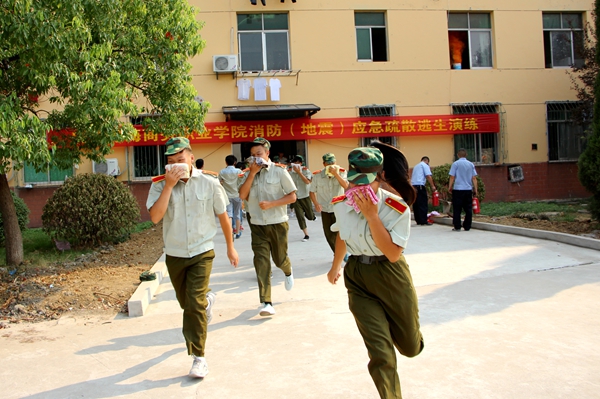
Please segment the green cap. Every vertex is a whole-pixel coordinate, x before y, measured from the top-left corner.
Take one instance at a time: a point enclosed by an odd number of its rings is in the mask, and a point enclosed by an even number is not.
[[[173,155],[182,151],[187,148],[191,150],[190,144],[188,139],[184,137],[171,137],[166,143],[166,149],[165,156]]]
[[[366,185],[371,183],[377,178],[377,173],[381,171],[383,166],[383,155],[379,149],[370,147],[361,147],[353,150],[348,154],[349,169],[347,176],[348,181],[357,185]]]
[[[251,142],[257,144],[262,145],[268,150],[269,150],[271,146],[269,141],[262,137],[257,137]]]
[[[327,153],[322,156],[322,158],[324,163],[335,163],[336,161],[335,155],[332,153]]]
[[[294,162],[301,161],[299,162],[304,163],[304,159],[303,156],[299,155],[295,155],[293,159],[292,158],[292,162]]]

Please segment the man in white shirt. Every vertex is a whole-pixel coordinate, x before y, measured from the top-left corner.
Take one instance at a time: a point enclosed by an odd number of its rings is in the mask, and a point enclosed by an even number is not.
[[[411,183],[417,193],[417,197],[413,207],[414,218],[417,225],[431,225],[432,223],[428,222],[427,214],[428,208],[428,197],[426,187],[425,188],[426,181],[428,181],[433,191],[437,191],[434,182],[433,182],[431,170],[429,166],[430,159],[426,156],[421,158],[421,162],[414,167],[412,172]]]

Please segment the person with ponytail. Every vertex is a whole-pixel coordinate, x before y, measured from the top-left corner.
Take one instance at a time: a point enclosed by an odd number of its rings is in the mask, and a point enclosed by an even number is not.
[[[333,199],[336,222],[330,229],[337,232],[334,260],[327,276],[330,284],[336,284],[341,275],[342,262],[347,251],[351,254],[344,268],[344,283],[347,289],[350,309],[365,343],[370,358],[368,369],[381,398],[402,398],[394,346],[403,356],[414,357],[424,349],[424,341],[420,329],[417,298],[409,268],[403,255],[409,237],[411,220],[409,208],[417,197],[408,177],[408,162],[402,153],[394,147],[375,141],[370,146],[354,149],[348,156],[349,168],[347,175],[349,187],[345,195]]]

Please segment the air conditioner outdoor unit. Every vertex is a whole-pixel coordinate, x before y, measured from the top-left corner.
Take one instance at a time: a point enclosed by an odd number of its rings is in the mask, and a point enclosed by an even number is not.
[[[120,172],[118,164],[118,160],[115,158],[106,158],[104,162],[96,163],[98,162],[93,162],[93,173],[105,174],[111,176],[119,176]]]
[[[509,176],[509,180],[512,182],[519,182],[524,180],[524,176],[522,167],[520,165],[518,166],[510,167],[508,168]]]
[[[238,60],[237,55],[213,55],[213,72],[234,72],[238,70]]]

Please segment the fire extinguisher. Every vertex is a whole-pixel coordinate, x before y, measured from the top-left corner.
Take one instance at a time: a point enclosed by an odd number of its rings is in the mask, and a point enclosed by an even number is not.
[[[473,197],[472,204],[473,213],[475,214],[479,214],[480,212],[480,208],[479,201],[477,197]]]
[[[437,190],[432,193],[432,205],[435,206],[439,206],[439,194]]]

